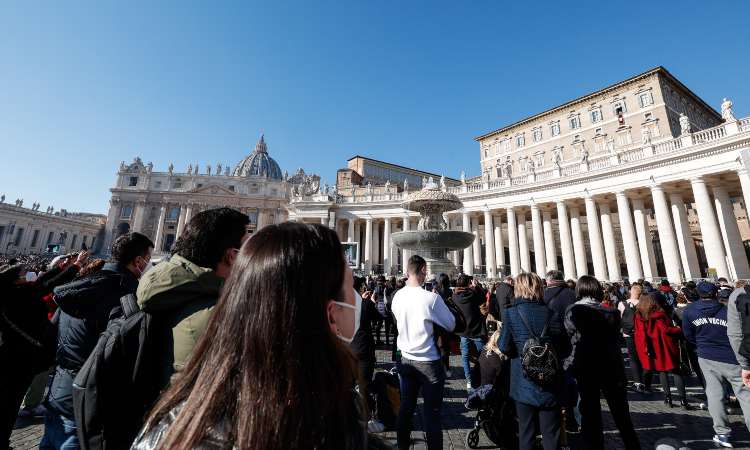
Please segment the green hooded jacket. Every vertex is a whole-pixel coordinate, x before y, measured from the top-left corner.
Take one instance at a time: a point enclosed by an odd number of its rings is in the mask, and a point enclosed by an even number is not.
[[[211,269],[198,266],[180,255],[175,254],[167,261],[162,262],[144,274],[139,283],[137,294],[138,303],[142,310],[153,315],[156,319],[157,333],[164,354],[161,381],[163,387],[167,386],[173,373],[183,369],[199,339],[206,330],[213,308],[217,302],[224,280]]]

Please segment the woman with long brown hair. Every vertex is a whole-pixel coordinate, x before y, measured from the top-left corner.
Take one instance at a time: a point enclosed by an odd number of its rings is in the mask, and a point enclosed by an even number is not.
[[[664,403],[670,407],[673,406],[669,382],[669,372],[673,375],[677,389],[681,399],[680,404],[686,409],[692,409],[688,403],[681,368],[679,341],[681,334],[681,327],[673,326],[672,321],[662,307],[655,293],[643,293],[637,303],[633,331],[638,356],[644,371],[645,390],[650,391],[653,372],[659,372],[660,382],[665,393]]]
[[[319,225],[286,223],[264,227],[243,245],[205,333],[184,370],[157,402],[133,448],[183,450],[199,448],[276,449],[316,448],[337,449],[367,449],[366,417],[362,413],[362,402],[353,389],[357,373],[353,356],[347,347],[357,329],[361,301],[353,290],[352,274],[345,262],[340,242],[334,231]]]

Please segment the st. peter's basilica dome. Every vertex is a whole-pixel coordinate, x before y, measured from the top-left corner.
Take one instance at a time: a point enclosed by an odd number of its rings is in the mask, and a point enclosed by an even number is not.
[[[257,143],[253,152],[238,163],[233,172],[233,176],[252,177],[264,177],[282,181],[282,173],[280,168],[276,161],[268,155],[267,146],[262,135],[260,139]]]

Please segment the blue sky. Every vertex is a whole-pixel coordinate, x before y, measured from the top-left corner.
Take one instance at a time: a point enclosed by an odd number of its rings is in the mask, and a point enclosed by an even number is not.
[[[626,2],[386,1],[215,2],[1,2],[0,11],[0,191],[11,201],[18,197],[55,207],[104,213],[119,162],[139,155],[163,171],[171,161],[179,171],[190,164],[235,164],[250,151],[263,130],[272,156],[290,173],[300,166],[331,181],[350,156],[359,154],[457,177],[462,168],[472,175],[479,173],[478,148],[472,137],[661,64],[717,109],[723,95],[733,99],[737,116],[750,115],[750,1],[700,1]]]

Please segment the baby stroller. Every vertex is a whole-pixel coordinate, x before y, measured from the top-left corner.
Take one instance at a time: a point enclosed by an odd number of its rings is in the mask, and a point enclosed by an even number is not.
[[[512,400],[501,393],[500,389],[496,389],[491,385],[483,385],[470,394],[465,404],[465,408],[477,411],[473,429],[467,432],[465,441],[468,448],[477,448],[479,444],[480,430],[484,431],[485,435],[496,445],[502,448],[514,450],[518,449],[518,441],[517,432],[518,428],[514,404]]]

